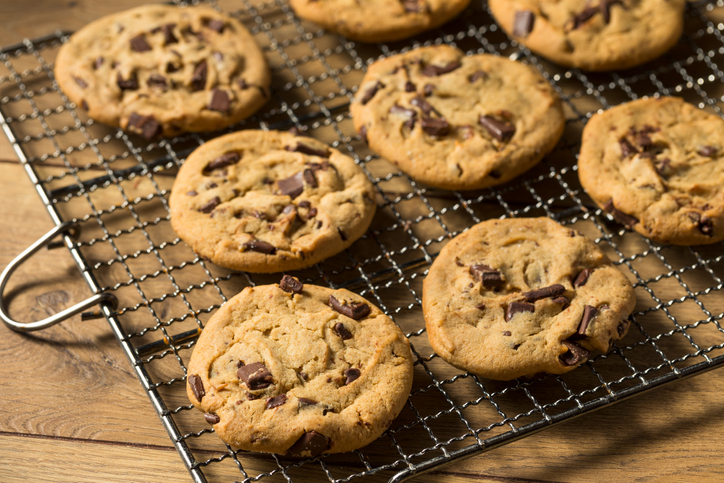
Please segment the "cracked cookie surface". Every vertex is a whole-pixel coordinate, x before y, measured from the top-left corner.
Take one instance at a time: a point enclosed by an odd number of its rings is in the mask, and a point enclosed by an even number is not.
[[[507,380],[543,373],[559,374],[567,372],[585,362],[593,351],[607,351],[611,344],[624,336],[629,327],[628,316],[635,306],[635,296],[630,282],[588,238],[547,218],[485,220],[456,237],[445,246],[433,264],[423,284],[423,311],[430,343],[437,354],[452,365],[490,379]]]
[[[363,42],[387,42],[405,39],[442,25],[458,15],[469,4],[471,0],[290,0],[290,5],[299,16],[311,21],[351,39]]]
[[[197,343],[188,366],[187,394],[191,402],[203,412],[218,436],[234,447],[252,451],[304,456],[350,451],[368,444],[380,436],[402,409],[410,393],[412,382],[412,357],[408,340],[392,320],[363,298],[348,291],[303,284],[286,275],[278,285],[248,287],[224,304],[208,322]]]
[[[377,61],[369,67],[351,107],[355,128],[374,151],[393,162],[403,171],[416,180],[438,188],[467,190],[483,188],[507,182],[532,167],[554,148],[564,129],[564,116],[560,101],[552,88],[542,76],[527,66],[504,58],[485,54],[467,56],[455,47],[442,45],[422,48]]]
[[[578,173],[582,186],[595,202],[622,224],[657,242],[681,245],[710,244],[724,239],[724,121],[720,117],[697,108],[678,98],[662,97],[636,100],[615,107],[593,116],[584,128],[578,164]]]
[[[668,50],[677,42],[683,30],[683,12],[686,0],[489,0],[488,5],[497,22],[509,36],[539,54],[561,65],[595,71],[603,71],[633,67],[658,57]]]
[[[105,124],[139,134],[149,140],[159,136],[169,136],[181,133],[216,130],[238,122],[254,113],[269,97],[270,73],[264,56],[251,35],[239,21],[207,7],[180,8],[168,5],[147,5],[96,20],[72,35],[59,51],[55,66],[55,76],[64,93],[93,119]]]
[[[273,272],[298,269],[310,266],[343,250],[365,233],[375,213],[374,188],[362,170],[347,156],[319,141],[283,132],[247,130],[219,137],[205,143],[190,154],[178,172],[169,201],[172,226],[178,235],[199,254],[224,267],[251,272]]]

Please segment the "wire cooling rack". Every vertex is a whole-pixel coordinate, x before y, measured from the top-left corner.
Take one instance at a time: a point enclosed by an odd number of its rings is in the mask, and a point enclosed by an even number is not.
[[[309,269],[293,273],[305,282],[355,290],[373,302],[397,322],[412,342],[415,361],[414,386],[405,409],[379,441],[352,453],[299,460],[237,452],[222,443],[185,396],[186,365],[198,334],[213,311],[245,286],[277,282],[280,277],[226,271],[195,255],[171,230],[167,202],[176,171],[191,150],[219,133],[191,134],[152,143],[93,122],[60,92],[51,71],[57,49],[69,36],[62,32],[8,47],[0,53],[0,123],[94,294],[110,294],[118,301],[86,316],[105,316],[195,482],[264,480],[400,481],[426,470],[509,443],[547,427],[673,381],[712,369],[724,362],[724,315],[722,243],[700,247],[661,246],[622,228],[591,202],[578,183],[576,162],[581,130],[593,113],[641,96],[675,95],[721,116],[724,105],[724,1],[687,4],[685,34],[669,54],[640,68],[619,72],[594,74],[559,68],[511,41],[497,27],[483,4],[477,2],[447,26],[402,43],[372,45],[353,43],[298,19],[284,1],[213,1],[211,5],[242,20],[263,48],[273,70],[273,96],[257,115],[234,128],[295,129],[351,154],[377,187],[379,209],[370,231],[348,250]],[[549,216],[590,236],[634,283],[637,303],[629,334],[607,354],[598,355],[572,373],[504,383],[488,381],[452,368],[434,354],[427,341],[421,309],[421,283],[437,253],[449,239],[485,218]],[[348,108],[367,66],[376,59],[423,45],[450,43],[467,52],[506,55],[534,66],[554,87],[566,105],[567,125],[563,139],[539,166],[505,186],[476,192],[449,192],[423,187],[369,151],[354,132]]]

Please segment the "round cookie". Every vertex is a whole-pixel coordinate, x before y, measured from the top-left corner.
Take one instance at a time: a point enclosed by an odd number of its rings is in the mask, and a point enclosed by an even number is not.
[[[290,5],[299,16],[319,24],[324,28],[338,33],[353,40],[370,43],[402,40],[442,25],[455,17],[467,7],[471,0],[298,0],[290,0]]]
[[[160,135],[169,136],[181,133],[216,130],[238,122],[254,113],[269,97],[270,76],[265,57],[246,28],[237,20],[205,7],[181,8],[169,5],[146,5],[96,20],[75,33],[59,50],[55,66],[55,78],[68,98],[86,111],[91,118],[105,124],[139,134],[149,140]]]
[[[687,0],[570,0],[488,0],[489,9],[498,23],[508,35],[533,51],[560,65],[592,71],[603,71],[633,67],[658,57],[671,48],[677,42],[683,30],[683,11]]]
[[[593,116],[584,128],[578,164],[578,173],[582,186],[595,202],[622,224],[657,242],[679,245],[710,244],[724,239],[724,129],[724,120],[684,102],[680,98],[662,97],[641,99],[623,104]]]
[[[364,173],[350,158],[314,139],[281,132],[246,130],[216,138],[202,145],[190,154],[179,171],[173,186],[169,202],[172,226],[176,233],[199,254],[224,267],[251,272],[274,272],[299,269],[310,266],[341,251],[350,245],[366,231],[375,213],[374,188]]]
[[[611,343],[622,338],[630,327],[627,318],[636,304],[632,285],[591,240],[547,218],[486,220],[457,236],[446,245],[432,265],[423,285],[423,311],[429,340],[435,352],[450,364],[486,378],[502,380],[533,376],[538,373],[564,374],[585,362],[592,351],[607,351]]]
[[[312,457],[322,453],[335,453],[349,451],[365,446],[380,436],[402,409],[410,393],[413,375],[412,358],[409,342],[392,320],[363,298],[348,291],[303,284],[286,274],[279,285],[248,287],[224,304],[209,321],[199,338],[188,365],[187,393],[191,402],[203,412],[219,437],[232,446],[243,450]]]
[[[564,129],[564,116],[561,104],[552,87],[536,72],[527,66],[496,56],[484,54],[467,56],[455,47],[442,45],[422,48],[374,62],[368,69],[351,108],[355,128],[373,150],[391,161],[414,179],[438,188],[456,190],[478,189],[504,183],[534,166],[555,146]]]

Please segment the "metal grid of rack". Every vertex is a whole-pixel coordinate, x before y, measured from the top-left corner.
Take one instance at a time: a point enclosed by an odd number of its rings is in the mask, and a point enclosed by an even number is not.
[[[509,40],[478,1],[450,24],[406,42],[370,46],[347,41],[298,19],[284,1],[219,0],[209,3],[243,21],[263,48],[273,71],[273,97],[257,115],[233,128],[296,129],[350,154],[378,188],[378,213],[369,232],[346,251],[307,270],[293,273],[304,282],[356,290],[391,316],[411,340],[415,362],[414,386],[404,412],[378,441],[358,451],[303,460],[238,452],[223,444],[185,397],[186,366],[199,331],[217,307],[245,286],[277,282],[280,275],[255,275],[224,270],[195,255],[171,230],[167,202],[175,174],[188,152],[219,133],[192,134],[151,142],[93,122],[60,92],[51,71],[57,48],[69,37],[62,32],[4,48],[0,54],[0,123],[56,225],[71,222],[75,233],[64,230],[64,239],[92,292],[115,295],[119,306],[104,304],[98,314],[106,317],[194,481],[212,481],[218,467],[234,468],[238,481],[305,478],[334,481],[398,480],[506,444],[539,430],[687,376],[701,373],[724,363],[723,245],[696,247],[663,247],[624,229],[592,204],[578,184],[576,161],[581,130],[592,113],[641,96],[674,95],[724,116],[724,0],[687,5],[685,35],[667,56],[642,67],[621,72],[591,74],[555,66]],[[484,380],[449,366],[430,350],[421,313],[421,283],[433,259],[447,240],[480,221],[490,218],[547,216],[589,235],[633,282],[638,300],[629,334],[607,354],[598,355],[572,373],[504,383]],[[492,53],[517,59],[538,69],[564,100],[567,118],[566,133],[556,149],[537,167],[505,186],[474,192],[448,192],[421,186],[369,150],[353,130],[348,108],[366,67],[374,60],[423,45],[450,43],[469,53]],[[698,313],[698,320],[679,315]]]

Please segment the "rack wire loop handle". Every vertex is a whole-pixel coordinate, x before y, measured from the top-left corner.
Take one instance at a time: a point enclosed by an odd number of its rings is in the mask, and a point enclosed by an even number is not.
[[[5,301],[3,296],[6,285],[13,272],[26,260],[41,248],[50,244],[52,239],[61,234],[67,234],[76,228],[76,224],[71,222],[65,222],[56,226],[11,261],[0,276],[0,317],[5,324],[15,331],[26,332],[44,329],[56,324],[97,304],[109,304],[115,309],[119,303],[114,295],[106,293],[96,294],[81,302],[60,312],[42,320],[28,323],[21,323],[14,320],[9,316]]]

